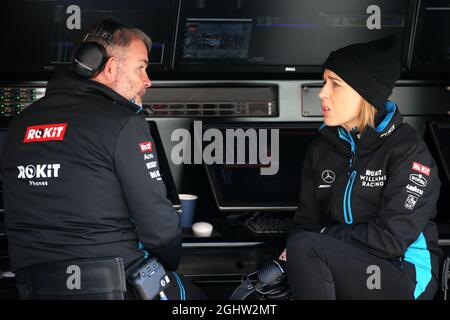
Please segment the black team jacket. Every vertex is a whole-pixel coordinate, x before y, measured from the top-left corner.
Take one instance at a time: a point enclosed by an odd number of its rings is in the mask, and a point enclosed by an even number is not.
[[[177,214],[166,195],[166,188],[160,176],[156,150],[146,121],[136,113],[137,107],[111,89],[94,81],[81,79],[69,74],[59,74],[49,81],[45,97],[30,106],[10,124],[1,164],[6,225],[12,269],[16,270],[43,263],[84,258],[122,257],[126,267],[143,258],[146,252],[157,257],[168,270],[176,270],[181,254],[181,231]]]
[[[358,138],[355,132],[348,132],[342,127],[328,127],[324,125],[320,128],[321,135],[309,145],[302,171],[299,208],[295,215],[293,233],[302,230],[321,232],[327,235],[350,243],[378,257],[393,260],[405,260],[415,265],[417,285],[415,293],[417,297],[425,288],[433,274],[437,276],[442,253],[438,246],[438,234],[436,225],[432,220],[436,214],[436,204],[439,196],[440,186],[436,165],[425,144],[412,127],[405,123],[395,103],[387,101],[385,108],[378,113],[375,128],[367,127]]]

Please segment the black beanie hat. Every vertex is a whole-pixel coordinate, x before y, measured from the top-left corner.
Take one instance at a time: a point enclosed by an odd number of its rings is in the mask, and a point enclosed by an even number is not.
[[[399,55],[395,44],[395,40],[394,36],[389,36],[384,38],[364,43],[358,43],[347,46],[332,52],[323,65],[323,70],[328,69],[334,72],[346,82],[366,100],[378,109],[383,109],[386,101],[391,94],[396,81],[400,78],[401,69]]]

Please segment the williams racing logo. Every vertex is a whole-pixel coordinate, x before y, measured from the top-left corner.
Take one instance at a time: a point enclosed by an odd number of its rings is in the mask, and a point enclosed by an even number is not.
[[[361,183],[363,187],[373,188],[376,187],[383,187],[387,178],[387,176],[383,173],[381,169],[379,170],[367,170],[366,169],[365,174],[361,174],[360,177]]]
[[[64,136],[67,128],[67,123],[61,123],[59,124],[51,124],[32,126],[27,127],[27,128],[23,142],[25,143],[50,141],[57,140],[64,140]]]
[[[62,165],[58,164],[40,164],[37,165],[18,166],[18,174],[17,178],[27,180],[29,181],[30,186],[48,186],[48,181],[46,180],[44,181],[40,179],[58,178],[59,176],[59,171]],[[39,179],[38,182],[34,179]]]

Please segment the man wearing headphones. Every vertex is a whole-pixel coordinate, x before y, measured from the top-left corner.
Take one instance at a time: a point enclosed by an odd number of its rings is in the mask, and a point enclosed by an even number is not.
[[[166,196],[166,189],[159,173],[157,155],[147,122],[138,114],[142,108],[130,101],[138,100],[152,84],[146,72],[151,41],[142,31],[123,27],[111,20],[101,22],[93,33],[88,33],[75,53],[71,73],[57,74],[48,82],[46,96],[30,106],[11,122],[1,165],[1,174],[3,179],[4,201],[11,262],[21,296],[26,298],[33,286],[23,271],[34,266],[52,262],[109,257],[122,257],[127,275],[149,255],[157,257],[166,270],[177,270],[181,254],[181,231],[177,214]],[[184,292],[181,281],[176,274],[172,287],[178,287]],[[184,297],[174,294],[172,298]]]

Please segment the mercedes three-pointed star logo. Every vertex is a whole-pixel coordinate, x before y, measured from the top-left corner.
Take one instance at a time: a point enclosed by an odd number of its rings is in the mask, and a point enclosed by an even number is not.
[[[323,181],[329,184],[333,183],[335,179],[335,173],[333,171],[329,170],[324,170],[322,173],[322,177]]]

